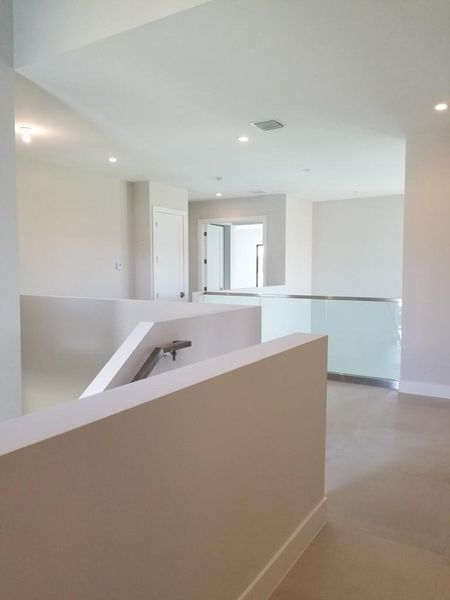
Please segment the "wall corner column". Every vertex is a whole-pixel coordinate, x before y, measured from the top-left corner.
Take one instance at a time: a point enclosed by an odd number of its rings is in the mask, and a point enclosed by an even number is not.
[[[1,0],[0,5],[0,88],[3,92],[0,107],[0,277],[0,420],[22,415],[21,388],[20,327],[19,264],[17,232],[17,218],[15,168],[14,101],[13,44],[13,21],[11,0]]]
[[[449,308],[450,284],[450,129],[412,135],[407,139],[404,238],[402,356],[400,391],[413,394],[450,398],[450,312]]]

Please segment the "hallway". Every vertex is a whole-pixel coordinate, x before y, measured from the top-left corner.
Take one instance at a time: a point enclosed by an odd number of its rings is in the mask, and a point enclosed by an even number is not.
[[[328,388],[326,491],[329,499],[329,522],[272,595],[270,600],[450,600],[450,406],[448,401],[401,395],[389,390],[334,382],[330,382]]]

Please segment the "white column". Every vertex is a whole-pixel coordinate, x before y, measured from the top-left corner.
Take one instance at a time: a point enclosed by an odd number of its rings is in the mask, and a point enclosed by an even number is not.
[[[306,294],[310,294],[312,285],[312,223],[313,209],[311,201],[302,199],[292,194],[286,194],[286,284],[288,291],[295,293]]]
[[[403,293],[404,300],[403,315],[402,364],[400,391],[411,393],[450,398],[450,130],[417,135],[407,139],[404,248]],[[440,115],[449,123],[450,115]]]
[[[0,114],[0,286],[0,420],[21,415],[20,349],[19,267],[17,241],[16,199],[15,190],[15,156],[13,78],[12,62],[13,48],[12,0],[0,0],[0,87],[1,91]]]

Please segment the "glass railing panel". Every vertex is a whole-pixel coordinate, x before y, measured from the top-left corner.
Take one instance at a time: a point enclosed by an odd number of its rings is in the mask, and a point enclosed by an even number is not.
[[[266,341],[292,334],[296,332],[326,334],[326,314],[324,301],[320,300],[289,298],[261,297],[262,317],[262,341]]]
[[[397,302],[383,302],[328,300],[327,305],[327,333],[329,337],[328,368],[330,372],[387,379],[398,380],[400,375],[401,326],[401,308]]]
[[[316,299],[311,301],[311,333],[319,335],[327,335],[327,300],[318,300]]]
[[[203,295],[203,302],[211,304],[226,304],[241,305],[245,305],[260,306],[260,297],[250,296],[222,295],[216,295],[213,293],[208,293],[207,295]]]
[[[262,341],[266,341],[294,333],[301,332],[328,335],[328,372],[346,375],[394,380],[399,380],[400,374],[401,328],[401,301],[380,301],[353,299],[321,299],[305,297],[260,295],[226,295],[216,294],[203,296],[205,302],[245,305],[260,305],[262,309]]]

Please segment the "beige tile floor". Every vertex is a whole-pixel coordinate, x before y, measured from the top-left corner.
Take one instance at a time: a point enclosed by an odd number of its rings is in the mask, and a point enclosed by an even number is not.
[[[326,490],[329,500],[329,522],[271,596],[271,600],[450,600],[450,401],[402,395],[392,391],[330,381],[328,391]]]

